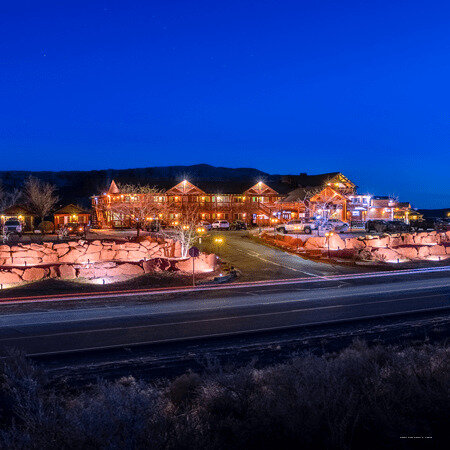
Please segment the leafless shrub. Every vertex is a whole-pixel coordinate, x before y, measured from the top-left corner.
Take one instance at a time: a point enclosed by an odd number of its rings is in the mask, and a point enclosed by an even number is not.
[[[431,435],[437,448],[443,440],[450,415],[450,350],[448,346],[425,345],[415,348],[367,347],[363,342],[357,342],[337,355],[316,356],[309,354],[296,357],[287,363],[258,370],[252,365],[237,369],[201,375],[190,373],[158,386],[127,377],[115,382],[100,382],[76,395],[46,389],[37,372],[20,357],[2,366],[2,393],[22,392],[11,396],[12,407],[5,413],[14,414],[14,420],[6,420],[3,412],[0,448],[90,448],[94,449],[127,448],[185,449],[191,448],[226,449],[249,448],[399,448],[401,435]]]

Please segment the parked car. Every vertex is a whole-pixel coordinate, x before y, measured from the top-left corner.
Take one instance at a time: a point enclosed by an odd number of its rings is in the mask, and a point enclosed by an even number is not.
[[[160,231],[161,225],[159,221],[154,220],[147,223],[146,224],[144,227],[146,231],[151,232],[156,232]]]
[[[73,223],[68,223],[66,226],[66,234],[69,235],[85,236],[87,231],[87,224],[82,223],[78,223],[72,222]]]
[[[450,229],[450,219],[440,219],[436,222],[435,229],[438,231],[449,231]]]
[[[409,225],[404,222],[400,220],[395,220],[391,221],[387,221],[387,231],[390,232],[407,232],[411,230],[410,225]]]
[[[230,229],[235,230],[245,230],[247,229],[247,225],[244,221],[240,220],[236,220],[231,224]]]
[[[216,220],[211,224],[211,228],[214,229],[222,229],[228,230],[230,227],[230,225],[228,221],[224,220]]]
[[[411,230],[416,231],[417,231],[421,230],[426,231],[429,229],[438,229],[442,224],[442,219],[430,217],[426,218],[424,218],[416,220],[411,220],[410,224],[411,228]]]
[[[318,229],[318,223],[314,221],[292,220],[286,223],[278,225],[275,229],[275,231],[283,234],[292,233],[311,234],[313,229],[314,230]]]
[[[22,235],[23,230],[23,226],[19,219],[14,218],[10,218],[5,221],[5,222],[3,226],[3,232],[6,234],[16,234],[20,236]]]
[[[326,230],[333,230],[339,233],[347,232],[350,229],[349,224],[341,220],[337,219],[328,219],[326,222],[321,225],[322,228]]]
[[[387,231],[388,226],[387,221],[383,220],[368,220],[365,225],[365,228],[367,232],[375,231],[378,232],[383,232]]]
[[[210,231],[212,227],[211,223],[207,221],[201,221],[198,226],[199,227],[204,228],[206,231]]]

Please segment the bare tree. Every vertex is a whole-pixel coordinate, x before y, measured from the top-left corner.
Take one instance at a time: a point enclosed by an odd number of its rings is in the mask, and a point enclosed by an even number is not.
[[[120,194],[111,196],[111,200],[109,210],[118,216],[122,222],[127,221],[136,228],[136,236],[139,237],[140,231],[144,226],[145,222],[149,220],[159,220],[159,215],[163,213],[165,206],[163,192],[159,189],[154,187],[128,184],[121,184],[119,187]]]
[[[167,211],[173,212],[176,216],[174,220],[170,223],[170,228],[162,232],[163,236],[165,237],[174,239],[180,242],[181,246],[181,257],[184,258],[188,257],[188,251],[198,239],[198,233],[197,231],[199,223],[199,204],[195,202],[186,202],[185,204],[179,205],[174,203],[167,206]]]
[[[9,191],[5,189],[4,188],[0,182],[0,211],[2,211],[18,203],[22,195],[22,192],[18,189],[14,189]]]
[[[25,201],[32,210],[42,221],[55,207],[60,198],[56,193],[57,187],[32,176],[30,176],[26,181],[24,185],[24,190],[23,192]]]

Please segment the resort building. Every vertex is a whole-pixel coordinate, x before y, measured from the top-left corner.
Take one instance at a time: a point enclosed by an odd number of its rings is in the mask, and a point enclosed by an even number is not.
[[[93,214],[93,226],[104,228],[130,227],[139,220],[143,222],[160,221],[169,225],[178,223],[189,215],[200,221],[226,220],[230,222],[236,220],[241,220],[250,225],[268,226],[298,218],[309,218],[338,219],[348,222],[361,222],[375,218],[408,220],[409,204],[400,203],[387,197],[374,197],[356,194],[357,186],[340,172],[315,175],[300,174],[279,177],[275,180],[238,180],[203,181],[185,180],[170,184],[170,180],[164,180],[156,185],[153,191],[136,193],[120,190],[114,179],[106,192],[92,197]],[[145,215],[139,214],[145,209]]]

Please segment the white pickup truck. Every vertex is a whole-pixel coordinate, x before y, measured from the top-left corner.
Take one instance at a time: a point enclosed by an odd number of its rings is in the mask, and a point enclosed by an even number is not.
[[[313,229],[314,230],[318,229],[318,225],[315,221],[292,220],[286,223],[278,225],[275,229],[275,231],[284,234],[290,233],[295,234],[311,234]]]

